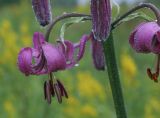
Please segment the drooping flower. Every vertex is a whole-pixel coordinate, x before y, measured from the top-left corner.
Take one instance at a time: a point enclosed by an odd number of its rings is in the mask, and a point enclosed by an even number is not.
[[[156,22],[148,22],[146,23],[142,23],[136,27],[134,31],[132,33],[130,37],[130,40],[129,41],[131,45],[137,52],[146,53],[153,52],[151,53],[159,54],[160,52],[160,28]]]
[[[145,22],[147,23],[142,23],[136,27],[132,33],[131,33],[129,41],[130,44],[133,49],[137,51],[135,52],[144,53],[150,53],[150,52],[158,55],[158,58],[156,66],[156,72],[154,73],[151,72],[151,68],[150,70],[148,67],[147,72],[150,78],[156,82],[158,82],[159,70],[160,58],[159,53],[160,55],[160,26],[155,22]]]
[[[75,66],[82,58],[84,54],[85,50],[85,45],[88,40],[92,41],[91,42],[92,55],[94,64],[97,70],[104,70],[105,68],[104,54],[103,52],[102,43],[94,39],[92,32],[90,36],[86,35],[83,35],[79,42],[74,44],[70,41],[66,40],[64,40],[64,42],[59,41],[55,44],[54,45],[49,43],[45,41],[43,34],[39,32],[35,32],[33,36],[33,48],[30,47],[22,48],[18,56],[18,66],[21,72],[25,74],[26,76],[31,75],[37,75],[48,74],[50,80],[45,81],[44,85],[44,89],[45,99],[49,102],[47,103],[51,103],[51,99],[52,95],[57,97],[59,103],[63,102],[62,101],[62,97],[64,96],[64,97],[68,98],[68,95],[62,83],[54,76],[53,77],[53,72],[56,72],[62,70],[69,69]],[[75,57],[77,50],[78,48],[78,53]],[[54,81],[52,80],[55,79]]]
[[[66,66],[65,57],[60,51],[56,45],[52,45],[46,42],[45,41],[43,34],[38,32],[35,32],[33,38],[33,43],[34,47],[33,48],[27,47],[28,48],[23,48],[20,52],[18,58],[18,64],[20,71],[26,75],[30,75],[31,74],[33,75],[48,74],[52,72],[54,72],[58,70],[64,70]]]
[[[50,80],[45,82],[44,85],[45,100],[46,98],[49,104],[50,102],[51,104],[51,96],[55,96],[56,95],[59,102],[60,104],[61,102],[62,96],[68,97],[67,93],[62,83],[54,77],[52,77],[52,72],[56,72],[62,70],[68,69],[73,67],[80,61],[83,56],[86,41],[88,40],[88,36],[85,35],[81,38],[79,43],[75,44],[74,44],[71,42],[66,40],[63,42],[59,42],[55,45],[53,45],[45,41],[45,39],[42,33],[38,32],[35,32],[33,38],[33,48],[28,47],[21,49],[21,50],[18,56],[18,66],[21,72],[28,76],[29,75],[34,75],[49,74],[49,76]],[[74,50],[79,49],[79,51],[76,58],[74,56],[76,51]],[[51,80],[55,78],[56,79],[54,82]]]
[[[102,41],[103,39],[103,41],[107,39],[109,35],[111,26],[111,9],[110,0],[91,0],[91,11],[93,28],[91,29],[93,29],[93,33],[96,40]]]
[[[52,14],[51,9],[50,0],[32,0],[32,7],[34,11],[36,17],[41,26],[45,26],[49,24],[52,18]]]

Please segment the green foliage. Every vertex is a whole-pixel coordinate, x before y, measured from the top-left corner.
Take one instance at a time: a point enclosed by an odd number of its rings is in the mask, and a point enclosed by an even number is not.
[[[160,2],[159,0],[146,0],[144,1],[148,2],[155,4],[158,8],[160,6],[159,2]]]
[[[40,77],[38,76],[32,76],[26,77],[22,74],[19,71],[16,64],[17,54],[22,47],[27,47],[32,46],[32,38],[33,32],[38,31],[44,32],[44,29],[39,27],[39,25],[36,21],[30,5],[25,2],[20,5],[1,8],[0,15],[0,58],[0,105],[1,103],[0,112],[0,117],[3,118],[70,118],[115,118],[115,115],[111,91],[108,78],[105,72],[100,72],[94,69],[92,62],[90,50],[90,43],[87,44],[85,55],[79,66],[67,71],[54,73],[61,80],[67,90],[69,95],[69,99],[63,99],[63,104],[58,104],[55,97],[52,100],[52,104],[48,105],[44,99],[43,90],[43,83],[49,77],[45,76]],[[123,89],[126,107],[129,118],[158,118],[160,115],[160,103],[159,99],[160,97],[159,93],[160,89],[159,85],[150,80],[147,76],[146,71],[147,67],[154,67],[155,55],[147,54],[138,54],[131,49],[128,42],[128,38],[130,33],[136,25],[144,20],[138,18],[119,26],[113,33],[116,50],[116,55],[118,62],[118,66],[120,70],[120,77]],[[91,23],[87,21],[84,23],[74,24],[67,28],[65,34],[65,38],[76,42],[80,39],[83,34],[90,34]],[[58,15],[64,12],[79,10],[85,12],[85,9],[89,10],[89,7],[84,8],[79,6],[76,8],[71,7],[67,8],[62,7],[54,8],[54,14]],[[60,35],[60,29],[64,22],[61,22],[56,25],[52,32],[50,42],[54,42]],[[126,12],[129,6],[121,6],[121,12]],[[146,12],[150,17],[150,12]]]
[[[21,1],[19,0],[0,0],[0,6],[6,5],[19,3]]]
[[[76,0],[54,0],[54,5],[61,6],[72,6],[76,5]]]

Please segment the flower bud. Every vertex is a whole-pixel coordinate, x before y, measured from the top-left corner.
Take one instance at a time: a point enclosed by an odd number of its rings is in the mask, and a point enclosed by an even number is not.
[[[102,41],[103,39],[103,41],[107,39],[109,35],[110,31],[111,23],[111,9],[110,0],[91,0],[91,13],[92,17],[93,31],[95,39],[98,40]]]
[[[94,38],[92,35],[91,42],[91,47],[92,53],[93,63],[96,69],[101,71],[105,70],[105,56],[104,55],[102,43],[94,39]]]
[[[51,6],[50,5],[50,0],[32,0],[32,7],[34,11],[36,17],[41,26],[45,26],[49,24],[52,18]]]

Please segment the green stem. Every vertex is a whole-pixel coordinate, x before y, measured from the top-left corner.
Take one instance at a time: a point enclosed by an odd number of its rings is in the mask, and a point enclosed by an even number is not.
[[[111,32],[109,39],[108,37],[107,41],[103,42],[103,45],[105,57],[108,73],[110,84],[112,91],[113,98],[115,106],[117,117],[118,118],[127,118],[126,110],[125,109],[123,96],[122,91],[121,84],[120,82],[118,70],[116,60],[114,46],[113,37]]]

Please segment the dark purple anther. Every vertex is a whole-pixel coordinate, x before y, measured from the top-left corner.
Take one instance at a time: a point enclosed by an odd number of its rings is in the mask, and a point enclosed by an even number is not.
[[[53,78],[52,73],[49,74],[50,80],[45,81],[44,86],[44,91],[45,101],[46,99],[49,104],[51,103],[51,97],[56,97],[59,103],[62,103],[62,97],[68,98],[68,95],[66,89],[65,89],[63,84],[58,80],[54,77]]]
[[[58,79],[57,82],[61,92],[61,95],[66,97],[67,99],[68,97],[67,91],[66,91],[64,86],[63,85]]]
[[[50,85],[49,81],[46,81],[44,85],[45,89],[44,87],[45,98],[50,105],[51,103],[51,96]]]
[[[95,39],[100,41],[104,40],[103,41],[107,39],[109,35],[110,31],[111,23],[111,9],[110,0],[91,0],[91,11],[92,19],[93,27],[93,31]]]
[[[41,26],[45,26],[49,24],[52,18],[52,14],[51,9],[50,0],[32,0],[32,7],[34,11],[36,17]]]
[[[60,89],[58,85],[58,83],[56,83],[52,86],[54,86],[56,96],[59,103],[62,103],[62,97]]]
[[[44,87],[44,95],[45,101],[47,98],[46,87],[47,85],[45,80]]]

